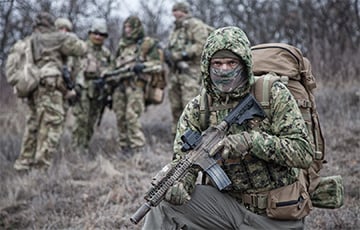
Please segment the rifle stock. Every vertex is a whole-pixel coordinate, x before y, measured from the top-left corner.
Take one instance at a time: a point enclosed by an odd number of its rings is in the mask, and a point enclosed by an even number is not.
[[[220,190],[226,189],[231,183],[230,180],[214,158],[209,156],[209,151],[221,140],[225,137],[227,131],[232,124],[241,124],[247,120],[254,118],[256,116],[264,118],[265,117],[265,113],[254,97],[249,93],[228,115],[221,123],[214,127],[210,127],[201,134],[191,131],[186,131],[181,138],[184,142],[182,150],[188,152],[183,159],[182,159],[174,165],[168,164],[154,177],[151,183],[151,187],[144,197],[146,201],[134,214],[130,219],[132,223],[136,224],[140,222],[143,217],[150,211],[151,207],[156,207],[164,198],[167,191],[174,183],[182,178],[191,167],[196,165],[201,167],[209,176],[212,181],[217,187]]]

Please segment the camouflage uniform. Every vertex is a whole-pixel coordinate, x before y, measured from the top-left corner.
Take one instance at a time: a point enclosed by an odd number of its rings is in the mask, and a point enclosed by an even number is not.
[[[295,100],[286,87],[282,83],[278,82],[271,87],[270,112],[268,116],[253,127],[252,122],[240,125],[235,124],[229,128],[227,139],[233,142],[231,146],[246,146],[246,150],[239,153],[239,147],[231,148],[229,155],[233,154],[232,158],[221,160],[220,165],[233,183],[230,189],[222,192],[210,185],[195,185],[198,169],[192,168],[181,181],[191,198],[188,202],[182,205],[173,205],[167,202],[163,202],[149,213],[143,229],[177,229],[181,228],[192,229],[303,229],[303,220],[279,220],[268,218],[265,213],[265,209],[243,204],[242,195],[263,192],[291,184],[297,180],[299,168],[308,168],[313,160],[313,152],[308,135],[306,126]],[[217,30],[208,37],[201,59],[201,70],[204,81],[204,86],[212,101],[212,110],[210,114],[209,126],[219,124],[230,111],[228,105],[236,105],[251,89],[254,82],[250,44],[244,32],[236,27],[224,27]],[[228,50],[240,57],[244,63],[245,67],[244,77],[248,76],[247,81],[229,93],[223,93],[215,86],[210,77],[209,67],[211,58],[218,50]],[[199,95],[189,102],[180,117],[174,144],[174,163],[186,155],[180,149],[183,143],[180,137],[188,129],[201,131]]]
[[[185,106],[192,98],[198,94],[201,86],[200,69],[200,55],[202,51],[203,45],[206,40],[208,33],[208,25],[196,18],[191,16],[188,12],[189,8],[187,4],[183,3],[175,3],[172,10],[178,10],[187,14],[181,19],[175,21],[175,27],[170,35],[169,40],[168,49],[171,53],[173,64],[174,65],[171,69],[169,80],[169,98],[171,107],[173,123],[172,128],[172,133],[175,134],[177,122]]]
[[[76,34],[68,33],[62,33],[55,30],[53,17],[47,13],[41,13],[37,15],[34,24],[35,32],[31,35],[33,48],[33,54],[36,65],[40,68],[40,83],[38,88],[28,99],[28,103],[30,111],[27,117],[26,126],[23,138],[20,155],[16,161],[14,167],[16,170],[29,169],[31,166],[47,168],[51,163],[51,159],[57,148],[61,136],[63,132],[65,118],[64,105],[64,97],[67,91],[61,76],[61,70],[65,56],[78,56],[83,55],[86,51],[86,46],[84,42],[77,38]]]
[[[132,148],[130,149],[140,148],[145,145],[145,137],[142,130],[142,126],[139,120],[144,111],[144,88],[146,79],[148,79],[147,75],[141,71],[137,74],[132,75],[134,76],[117,83],[113,96],[114,105],[113,109],[116,115],[118,130],[118,144],[121,149]],[[139,18],[135,16],[130,16],[124,21],[123,28],[123,37],[120,39],[118,48],[115,59],[115,68],[129,68],[130,71],[136,71],[135,69],[140,67],[140,69],[149,68],[153,66],[161,65],[161,54],[158,47],[158,42],[154,39],[145,35],[143,26]],[[131,27],[131,34],[126,35],[125,26]]]
[[[75,123],[73,127],[72,140],[73,148],[78,150],[87,152],[90,140],[94,132],[94,126],[96,122],[100,117],[104,103],[103,99],[105,92],[103,88],[96,87],[95,83],[101,78],[103,73],[108,69],[109,69],[112,61],[112,57],[110,52],[103,44],[103,42],[95,43],[90,36],[102,36],[104,40],[107,36],[107,28],[104,22],[96,20],[89,31],[89,38],[87,42],[87,53],[81,61],[81,70],[76,79],[77,90],[80,95],[80,99],[73,108],[73,114],[75,118]]]
[[[75,86],[76,78],[80,71],[81,65],[80,61],[82,57],[71,56],[67,56],[64,65],[67,69],[69,71],[72,84]],[[71,22],[66,18],[57,18],[55,21],[55,28],[59,31],[66,33],[68,32],[72,32],[73,26]],[[76,93],[74,89],[72,89],[68,88],[68,92],[66,96],[65,109],[65,113],[67,112],[69,108],[76,99]]]

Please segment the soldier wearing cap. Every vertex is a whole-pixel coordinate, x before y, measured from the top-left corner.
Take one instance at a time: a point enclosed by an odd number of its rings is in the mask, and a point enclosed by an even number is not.
[[[88,38],[87,42],[88,52],[82,60],[81,63],[81,70],[76,80],[77,87],[76,88],[80,95],[80,101],[76,103],[73,109],[73,113],[75,117],[75,123],[73,127],[72,137],[73,147],[77,150],[81,152],[87,153],[88,151],[89,142],[94,132],[94,126],[100,115],[103,105],[103,89],[96,84],[102,76],[102,73],[109,69],[112,61],[112,57],[110,51],[105,47],[104,42],[108,35],[107,24],[102,20],[96,19],[88,32]]]
[[[62,31],[67,32],[71,32],[73,30],[73,26],[71,22],[66,18],[57,18],[55,21],[55,25],[56,29]]]
[[[65,110],[67,113],[69,106],[70,106],[74,104],[77,99],[77,95],[74,88],[70,87],[75,85],[76,77],[78,74],[80,70],[80,57],[69,56],[65,58],[63,71],[67,71],[70,75],[70,81],[67,86],[69,90],[68,91],[66,95],[67,103],[65,103]],[[72,32],[73,28],[73,25],[69,19],[65,18],[57,18],[55,21],[55,27],[58,31],[66,33],[68,32]],[[67,73],[62,73],[65,74]]]
[[[171,107],[173,124],[172,125],[172,132],[175,136],[177,122],[185,106],[199,91],[201,85],[200,72],[200,55],[208,34],[208,29],[212,28],[200,20],[192,16],[189,10],[189,5],[184,2],[178,2],[173,5],[172,12],[175,19],[174,28],[169,38],[169,43],[165,52],[165,56],[167,63],[171,65],[171,70],[169,79],[170,83],[169,90],[169,96]]]

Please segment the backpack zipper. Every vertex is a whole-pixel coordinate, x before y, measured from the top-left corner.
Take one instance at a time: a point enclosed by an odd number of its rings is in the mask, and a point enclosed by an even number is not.
[[[281,207],[293,205],[303,202],[304,199],[300,196],[298,199],[299,200],[293,200],[281,202],[277,202],[276,205],[276,207]]]

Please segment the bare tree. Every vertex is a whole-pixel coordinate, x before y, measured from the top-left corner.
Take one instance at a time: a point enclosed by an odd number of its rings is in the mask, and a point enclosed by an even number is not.
[[[206,0],[183,0],[189,3],[193,15],[201,19],[210,25],[216,27],[231,25],[238,26],[244,30],[253,44],[268,42],[287,42],[300,48],[314,63],[314,70],[320,72],[324,71],[323,75],[342,74],[346,80],[347,75],[359,74],[360,67],[356,61],[359,55],[360,27],[359,0],[219,0],[210,1]],[[109,37],[105,42],[112,52],[116,50],[121,33],[123,20],[131,14],[139,16],[142,20],[147,33],[165,43],[172,28],[173,18],[171,14],[171,8],[173,3],[165,0],[137,0],[137,9],[131,9],[127,1],[119,0],[104,0],[100,1],[72,0],[57,2],[49,0],[2,0],[0,4],[0,31],[3,36],[0,39],[0,73],[2,73],[7,54],[11,45],[17,40],[31,33],[32,27],[32,20],[38,11],[47,11],[58,17],[68,17],[74,25],[74,30],[81,38],[86,39],[88,31],[93,19],[100,18],[106,20],[109,30]],[[334,71],[329,71],[328,66],[332,67]],[[2,76],[1,83],[1,88],[4,84]]]

